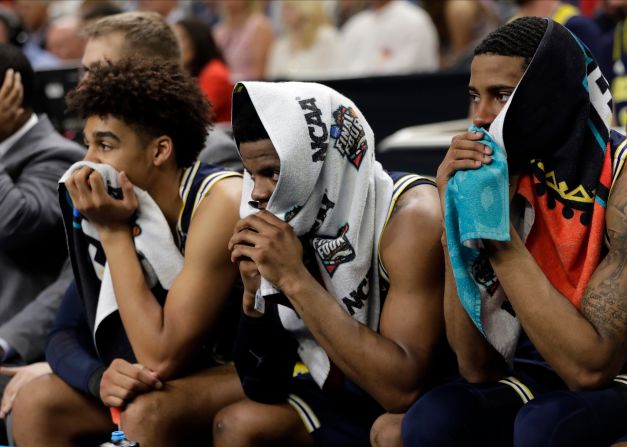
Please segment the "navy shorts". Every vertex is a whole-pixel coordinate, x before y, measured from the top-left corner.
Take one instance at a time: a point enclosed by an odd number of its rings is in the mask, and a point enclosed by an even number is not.
[[[570,391],[560,391],[544,395],[524,406],[516,417],[515,428],[515,446],[520,447],[572,447],[609,446],[627,433],[627,386],[617,379],[614,385],[600,390]]]
[[[384,414],[384,410],[379,404],[356,385],[348,379],[344,379],[342,385],[339,390],[332,392],[322,391],[308,373],[291,378],[290,392],[288,398],[288,403],[297,411],[307,430],[313,438],[316,446],[335,447],[370,447],[369,435],[371,427],[379,415]]]
[[[436,388],[419,399],[409,410],[403,420],[402,431],[404,445],[415,447],[427,446],[431,447],[459,445],[483,447],[572,447],[609,446],[627,433],[627,386],[618,377],[614,385],[603,390],[572,392],[550,379],[549,371],[542,372],[539,368],[534,374],[521,373],[497,383],[475,385],[462,380]]]
[[[512,445],[515,418],[518,412],[526,403],[547,392],[566,388],[555,373],[540,365],[523,363],[517,365],[517,373],[496,383],[478,384],[470,384],[461,378],[427,392],[407,412],[402,423],[402,436],[404,445],[413,447],[432,446],[506,447]]]

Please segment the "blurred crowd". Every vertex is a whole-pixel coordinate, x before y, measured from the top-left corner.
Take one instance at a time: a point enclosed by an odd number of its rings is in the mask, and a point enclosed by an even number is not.
[[[214,105],[218,122],[229,121],[230,103],[232,83],[243,80],[307,80],[363,77],[454,70],[468,71],[474,46],[492,30],[512,19],[521,16],[547,16],[566,26],[592,50],[609,82],[624,75],[622,25],[627,9],[626,0],[369,0],[81,0],[5,0],[0,3],[0,41],[21,47],[36,71],[78,65],[85,46],[84,27],[98,18],[125,11],[139,10],[161,13],[174,29],[182,49],[185,68],[196,78]],[[619,108],[627,96],[620,93],[623,83],[619,81],[612,89]],[[627,111],[623,111],[622,122],[627,120]]]
[[[623,416],[627,413],[625,266],[627,191],[627,139],[610,127],[627,123],[627,0],[0,0],[0,217],[0,445],[15,439],[20,446],[92,445],[112,430],[109,407],[120,409],[128,436],[150,446],[181,444],[199,434],[215,446],[252,445],[252,440],[286,441],[281,445],[426,445],[428,436],[458,436],[484,447],[507,444],[540,446],[529,436],[554,430],[553,405],[576,397],[605,416],[592,419],[571,404],[562,413],[579,417],[567,430],[573,437],[627,443]],[[388,136],[363,119],[364,97],[354,102],[332,83],[357,85],[374,94],[376,111],[367,110],[371,124],[382,115],[399,127],[421,123],[412,106],[420,102],[433,122],[456,105],[443,92],[459,97],[461,119],[469,109],[473,127],[453,137],[447,152],[439,150],[437,181],[375,163],[376,134]],[[466,202],[496,215],[505,230],[468,263],[460,259],[455,219],[472,223],[477,219],[454,214]],[[498,338],[462,307],[462,290],[453,283],[468,277],[498,313],[516,326]],[[468,195],[452,174],[490,165],[484,188]],[[267,80],[322,81],[315,83],[248,82]]]

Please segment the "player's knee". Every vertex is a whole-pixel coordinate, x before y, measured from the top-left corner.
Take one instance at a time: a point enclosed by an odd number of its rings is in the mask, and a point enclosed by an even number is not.
[[[550,430],[548,433],[546,428],[549,428],[543,419],[546,415],[540,410],[529,404],[521,409],[516,417],[514,434],[515,444],[518,447],[525,447],[546,445],[547,437],[550,438]]]
[[[13,404],[12,411],[12,427],[14,436],[17,442],[21,445],[28,445],[27,439],[29,439],[34,430],[41,432],[48,430],[59,430],[55,426],[55,414],[58,414],[59,404],[55,382],[52,375],[47,375],[34,380],[25,385],[19,392]]]
[[[576,445],[591,445],[596,444],[586,427],[587,412],[571,392],[564,391],[551,393],[538,397],[521,408],[516,417],[514,427],[514,446],[519,447],[570,447]],[[598,443],[607,445],[608,441],[602,442],[598,439]]]
[[[121,416],[121,423],[125,431],[131,439],[143,439],[143,433],[153,433],[157,430],[162,431],[167,429],[167,420],[163,419],[164,411],[162,397],[163,393],[151,392],[136,396],[130,404],[126,407]]]
[[[255,427],[246,421],[250,422],[252,418],[247,417],[248,411],[247,406],[237,403],[228,406],[220,410],[214,418],[213,425],[214,446],[226,446],[241,447],[250,445],[255,437]]]
[[[452,384],[436,388],[423,396],[410,408],[403,419],[401,427],[403,445],[419,446],[452,445],[463,445],[465,434],[463,422],[473,408],[473,400],[465,387],[456,384]]]
[[[398,447],[402,446],[401,433],[401,425],[402,415],[384,414],[375,421],[370,432],[370,440],[373,447]]]

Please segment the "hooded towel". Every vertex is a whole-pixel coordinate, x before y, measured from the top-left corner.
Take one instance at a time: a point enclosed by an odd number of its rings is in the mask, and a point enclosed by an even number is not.
[[[234,114],[240,101],[237,91],[245,88],[280,158],[280,174],[276,188],[267,205],[267,210],[290,224],[306,246],[314,252],[324,287],[353,318],[375,330],[379,329],[380,305],[378,267],[378,242],[386,220],[393,189],[393,182],[374,158],[374,139],[372,130],[359,110],[350,100],[333,90],[320,84],[295,82],[280,83],[244,82],[236,86],[234,97]],[[293,333],[299,344],[299,355],[321,388],[330,372],[330,361],[297,314],[287,306],[279,306],[279,315],[284,327]],[[243,217],[258,211],[249,204],[253,183],[249,174],[245,174],[240,213]],[[271,295],[278,290],[263,278],[260,295]]]

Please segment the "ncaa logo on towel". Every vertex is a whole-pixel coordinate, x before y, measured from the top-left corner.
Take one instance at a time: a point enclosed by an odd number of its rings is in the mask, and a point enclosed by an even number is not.
[[[334,147],[353,165],[358,169],[368,148],[365,133],[363,126],[359,121],[357,114],[351,107],[340,106],[333,114],[334,119],[336,124],[331,126],[330,134],[332,138],[336,139]]]
[[[312,238],[312,245],[329,275],[332,276],[340,265],[352,261],[355,257],[355,252],[351,244],[346,236],[349,228],[348,222],[339,229],[337,237],[316,237]]]

